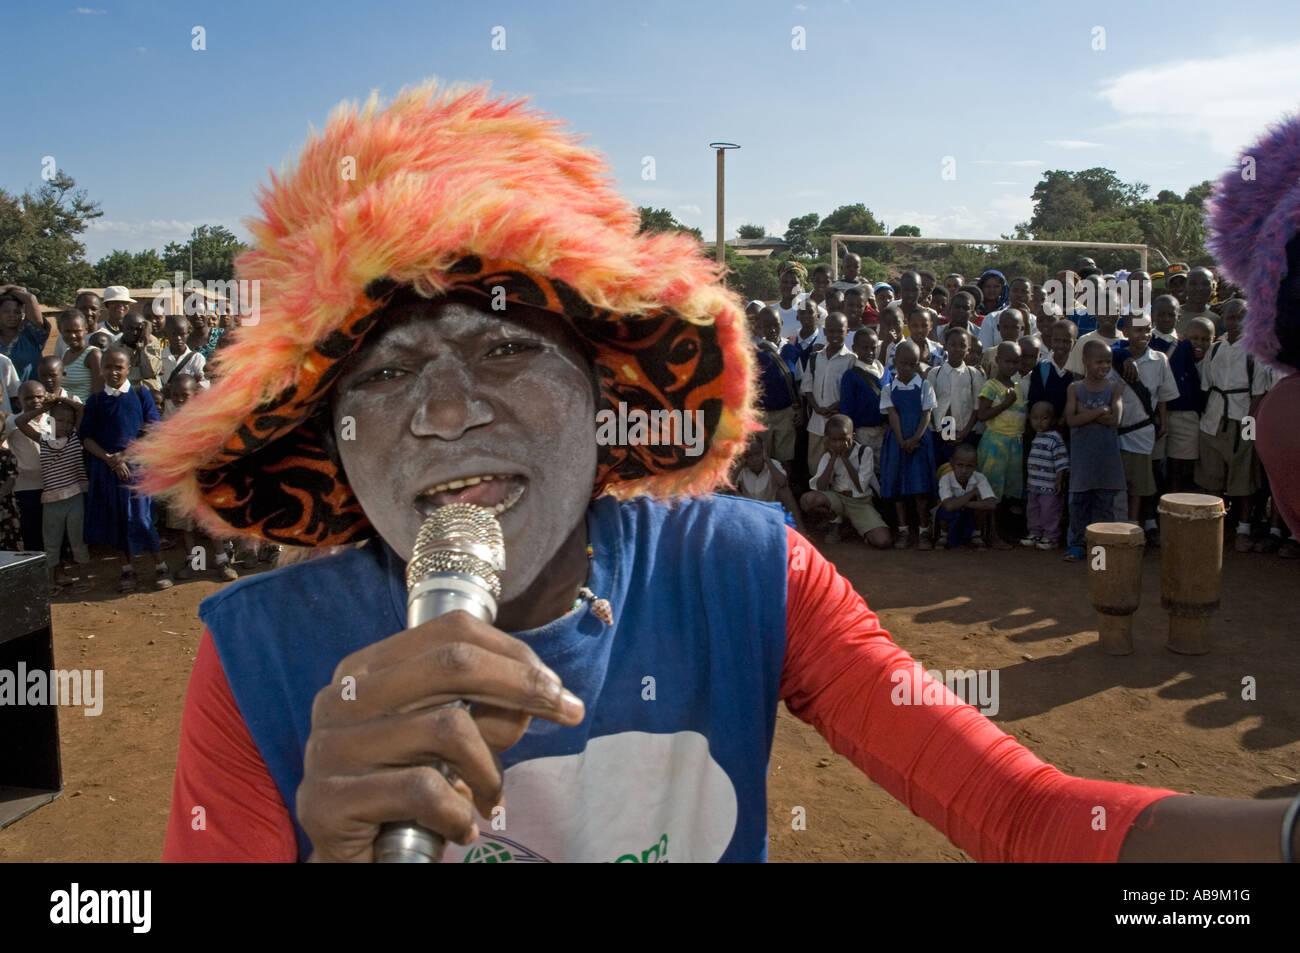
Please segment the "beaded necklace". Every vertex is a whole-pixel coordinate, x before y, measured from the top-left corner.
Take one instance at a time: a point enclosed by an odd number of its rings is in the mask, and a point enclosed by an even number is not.
[[[584,586],[579,589],[578,596],[575,600],[571,611],[580,608],[584,601],[590,604],[592,614],[606,626],[611,626],[614,621],[611,604],[608,600],[598,597],[588,587]],[[589,563],[589,568],[593,559],[594,551],[593,546],[589,543],[586,548],[586,552]]]

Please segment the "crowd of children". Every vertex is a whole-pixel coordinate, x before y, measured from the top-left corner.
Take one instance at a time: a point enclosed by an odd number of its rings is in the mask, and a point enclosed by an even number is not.
[[[851,255],[839,282],[818,267],[805,293],[801,268],[785,269],[778,303],[750,302],[747,311],[756,344],[763,428],[732,477],[738,494],[784,504],[796,525],[835,539],[858,536],[873,548],[1010,548],[1014,543],[1045,550],[1066,546],[1065,559],[1082,558],[1085,526],[1094,521],[1131,521],[1145,528],[1149,545],[1160,545],[1155,506],[1160,493],[1195,489],[1225,497],[1235,549],[1300,557],[1300,547],[1269,500],[1267,480],[1254,449],[1253,413],[1275,378],[1240,342],[1247,302],[1238,296],[1217,301],[1210,269],[1171,268],[1166,293],[1154,297],[1145,272],[1105,276],[1089,260],[1062,274],[1072,308],[1056,308],[1042,286],[990,269],[973,282],[908,270],[892,283],[867,284]],[[186,317],[134,310],[126,288],[83,294],[57,317],[54,355],[31,348],[21,373],[4,373],[3,439],[0,443],[0,548],[46,552],[53,586],[85,589],[90,544],[116,550],[121,568],[120,591],[135,589],[134,557],[150,554],[155,587],[170,588],[174,576],[162,552],[179,541],[185,546],[175,577],[191,578],[196,527],[135,493],[125,452],[131,441],[211,382],[210,358],[229,328],[213,316]],[[211,571],[233,580],[235,549],[245,566],[260,560],[251,540],[215,540]],[[0,312],[35,311],[34,302],[8,286],[0,290]],[[180,539],[160,539],[159,528],[180,534]]]
[[[194,523],[165,511],[134,489],[127,448],[152,424],[175,412],[212,379],[207,359],[223,343],[230,324],[210,315],[187,317],[132,309],[136,303],[124,287],[114,286],[100,294],[84,293],[52,323],[60,335],[52,355],[35,354],[5,390],[7,408],[0,443],[0,549],[46,553],[52,593],[70,585],[75,592],[89,590],[90,545],[114,550],[120,566],[119,592],[136,589],[135,556],[150,555],[154,588],[171,588],[174,574],[162,552],[179,540],[160,538],[159,527],[180,533],[183,545],[175,578],[192,579],[198,565],[226,580],[238,578],[235,562],[248,566],[272,560],[275,547],[258,548],[252,540],[213,540],[202,561],[193,559],[196,539]]]
[[[1164,491],[1199,491],[1225,497],[1234,549],[1300,557],[1300,547],[1271,504],[1267,480],[1254,449],[1253,412],[1273,383],[1273,372],[1249,356],[1239,340],[1248,302],[1226,292],[1219,302],[1210,269],[1173,266],[1164,293],[1156,293],[1146,272],[1103,274],[1089,258],[1056,277],[1055,296],[1031,281],[988,270],[975,281],[911,271],[873,287],[858,276],[855,256],[847,257],[844,277],[833,283],[825,267],[813,272],[810,292],[801,291],[802,271],[786,268],[779,305],[751,301],[747,310],[758,351],[763,426],[745,460],[751,474],[778,473],[781,478],[736,480],[739,494],[783,503],[799,525],[838,541],[854,534],[876,548],[1003,548],[1019,544],[1046,551],[1064,546],[1067,561],[1083,558],[1084,531],[1091,521],[1129,521],[1144,528],[1149,546],[1160,545],[1156,504]]]

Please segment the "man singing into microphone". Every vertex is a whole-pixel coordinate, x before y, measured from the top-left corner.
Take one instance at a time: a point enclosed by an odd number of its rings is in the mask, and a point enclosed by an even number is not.
[[[445,860],[597,861],[766,859],[765,782],[778,700],[819,729],[832,746],[978,860],[1280,859],[1287,801],[1231,801],[1065,776],[930,679],[884,632],[860,596],[771,506],[712,494],[755,426],[751,345],[739,304],[688,235],[637,234],[638,213],[611,190],[603,162],[524,104],[431,85],[338,114],[266,193],[239,276],[261,281],[261,321],[239,329],[217,359],[218,381],[138,445],[147,493],[164,495],[213,530],[303,546],[363,545],[244,580],[202,603],[205,632],[186,699],[165,860],[371,861],[382,824],[410,820],[448,839]],[[404,569],[425,514],[447,503],[473,503],[498,513],[507,558],[494,625],[455,612],[407,629]],[[600,412],[672,414],[704,424],[705,443],[651,441],[633,427],[611,444],[595,422]]]

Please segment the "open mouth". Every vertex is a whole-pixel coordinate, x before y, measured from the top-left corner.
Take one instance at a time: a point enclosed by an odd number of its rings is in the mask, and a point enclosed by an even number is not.
[[[506,474],[483,474],[452,480],[432,486],[420,492],[415,499],[415,505],[425,517],[438,508],[455,503],[473,504],[491,510],[498,516],[515,506],[523,496],[527,487],[527,480],[522,476]]]

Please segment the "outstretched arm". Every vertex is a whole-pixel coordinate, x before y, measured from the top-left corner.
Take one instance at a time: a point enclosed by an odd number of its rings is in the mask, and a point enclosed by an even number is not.
[[[789,546],[804,549],[801,571],[789,574],[787,604],[787,646],[780,693],[792,713],[816,727],[836,751],[849,758],[874,781],[980,861],[1279,861],[1280,825],[1288,801],[1254,801],[1183,796],[1171,790],[1072,777],[1043,762],[978,711],[932,680],[907,652],[897,646],[850,584],[807,541],[790,531]],[[1096,829],[1097,808],[1105,809],[1105,830]]]

